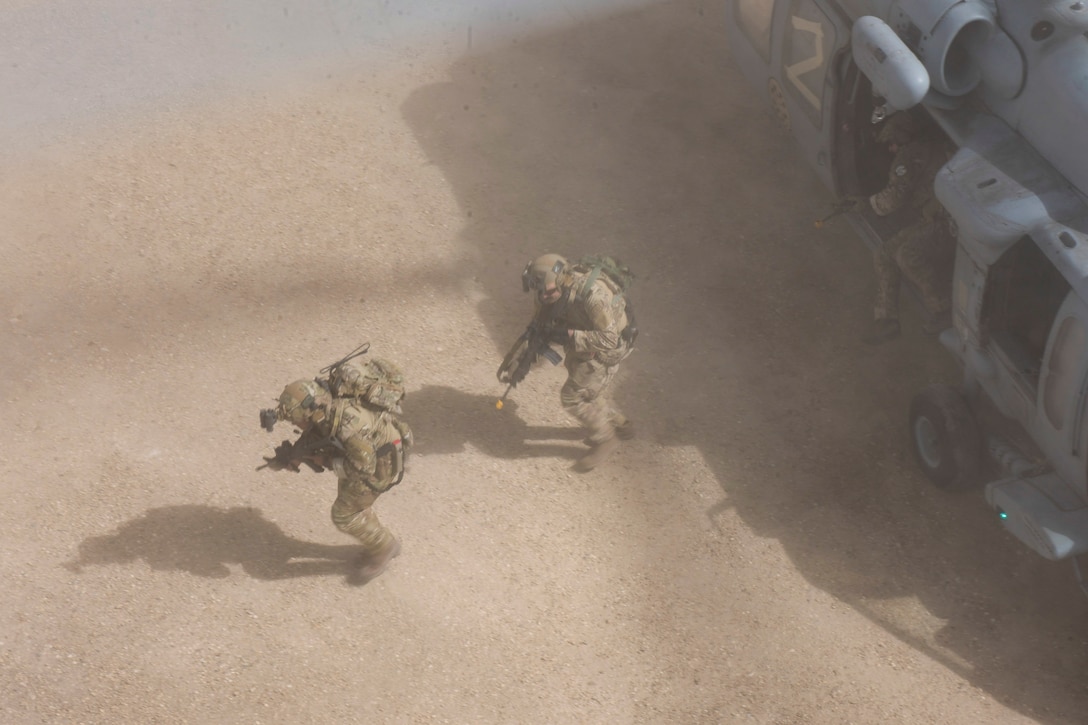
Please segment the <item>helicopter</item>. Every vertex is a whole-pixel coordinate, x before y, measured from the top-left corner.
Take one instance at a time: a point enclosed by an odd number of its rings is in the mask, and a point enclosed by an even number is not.
[[[985,487],[985,496],[1003,527],[1033,551],[1049,560],[1071,559],[1081,590],[1088,591],[1076,558],[1088,551],[1088,146],[1079,135],[1088,124],[1088,0],[727,0],[727,38],[736,67],[762,94],[825,186],[838,198],[862,197],[877,192],[887,179],[890,157],[875,137],[875,129],[895,113],[913,114],[935,124],[951,152],[932,183],[935,196],[954,225],[954,256],[947,276],[952,315],[938,339],[959,363],[964,375],[959,385],[933,384],[918,392],[910,405],[909,430],[914,457],[929,480],[946,491]],[[869,247],[877,248],[906,221],[879,218],[859,205],[841,211]]]

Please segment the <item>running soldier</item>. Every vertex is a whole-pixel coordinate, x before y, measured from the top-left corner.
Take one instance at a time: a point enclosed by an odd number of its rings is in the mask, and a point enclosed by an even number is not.
[[[560,392],[562,407],[586,428],[591,451],[579,460],[578,469],[587,472],[598,466],[619,447],[619,440],[634,437],[634,426],[605,395],[623,360],[631,353],[637,332],[632,308],[626,292],[631,280],[630,272],[611,257],[587,258],[576,264],[557,254],[546,254],[530,262],[522,271],[523,291],[535,291],[534,318],[528,330],[547,338],[542,341],[562,344],[568,377]],[[498,377],[501,382],[515,384],[520,381],[515,372],[523,362],[527,336],[523,335],[500,366]],[[530,356],[535,357],[533,344],[529,339]]]

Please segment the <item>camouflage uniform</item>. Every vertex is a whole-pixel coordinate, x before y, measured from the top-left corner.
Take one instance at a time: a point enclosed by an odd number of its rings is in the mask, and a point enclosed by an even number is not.
[[[628,324],[625,297],[614,282],[602,274],[591,280],[588,272],[575,267],[560,285],[564,296],[555,304],[564,305],[557,324],[572,331],[564,343],[565,361],[568,377],[560,392],[561,405],[588,430],[590,444],[596,446],[615,438],[617,428],[628,427],[629,421],[605,395],[618,370],[619,363],[630,354],[631,348],[621,335]]]
[[[360,540],[366,555],[377,558],[386,555],[396,544],[395,538],[381,523],[372,507],[379,496],[401,480],[403,475],[404,455],[413,442],[410,427],[390,411],[373,408],[355,400],[338,399],[333,402],[327,433],[342,445],[343,456],[329,461],[338,478],[338,495],[331,509],[332,521],[339,530]]]
[[[331,520],[339,530],[356,538],[363,547],[362,571],[367,578],[381,573],[386,563],[399,552],[399,542],[380,522],[372,507],[380,495],[401,481],[404,470],[404,460],[413,441],[411,429],[398,415],[403,382],[396,367],[384,361],[373,361],[398,375],[393,382],[389,377],[366,387],[351,387],[362,379],[349,364],[333,370],[331,390],[352,390],[352,397],[334,397],[327,382],[300,380],[285,387],[275,411],[276,420],[287,420],[304,431],[295,446],[304,451],[313,450],[318,471],[327,466],[338,475],[338,495],[331,509]],[[280,463],[273,470],[285,467],[298,471],[298,464]],[[266,459],[271,465],[276,459]]]
[[[878,216],[885,216],[903,208],[910,208],[918,219],[885,241],[882,248],[874,251],[874,265],[877,281],[874,320],[899,320],[898,301],[901,273],[914,283],[921,293],[924,306],[932,319],[949,310],[950,304],[948,293],[940,288],[936,267],[939,259],[949,246],[952,236],[949,219],[934,195],[933,180],[948,158],[937,140],[914,134],[899,145],[890,169],[886,188],[869,198],[869,205]],[[887,131],[888,141],[894,141],[895,130],[890,126]]]

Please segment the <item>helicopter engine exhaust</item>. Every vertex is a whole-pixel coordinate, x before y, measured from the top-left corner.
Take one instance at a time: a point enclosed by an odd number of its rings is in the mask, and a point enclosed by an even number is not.
[[[992,9],[984,3],[976,0],[899,0],[886,20],[917,54],[928,72],[933,89],[950,97],[964,96],[974,90],[982,79],[983,71],[981,62],[986,44],[994,33],[996,24]]]

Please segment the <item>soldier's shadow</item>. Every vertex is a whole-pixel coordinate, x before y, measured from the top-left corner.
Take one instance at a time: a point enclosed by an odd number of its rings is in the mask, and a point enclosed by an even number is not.
[[[502,410],[495,409],[496,397],[470,394],[453,388],[438,386],[426,386],[407,395],[404,407],[406,418],[410,421],[418,441],[417,451],[422,454],[448,454],[461,451],[469,444],[488,455],[503,458],[554,457],[574,459],[584,455],[587,449],[581,442],[586,433],[572,421],[571,426],[530,426],[517,415],[518,402],[507,399]]]
[[[129,563],[143,559],[152,569],[185,571],[198,576],[221,578],[231,575],[229,564],[237,564],[248,574],[256,579],[274,580],[301,576],[344,575],[350,583],[355,569],[353,563],[360,551],[358,546],[317,544],[289,537],[275,524],[264,519],[259,510],[251,507],[224,509],[200,505],[180,505],[150,509],[142,516],[123,524],[112,534],[88,538],[79,545],[79,557],[63,566],[77,573],[85,566]]]

